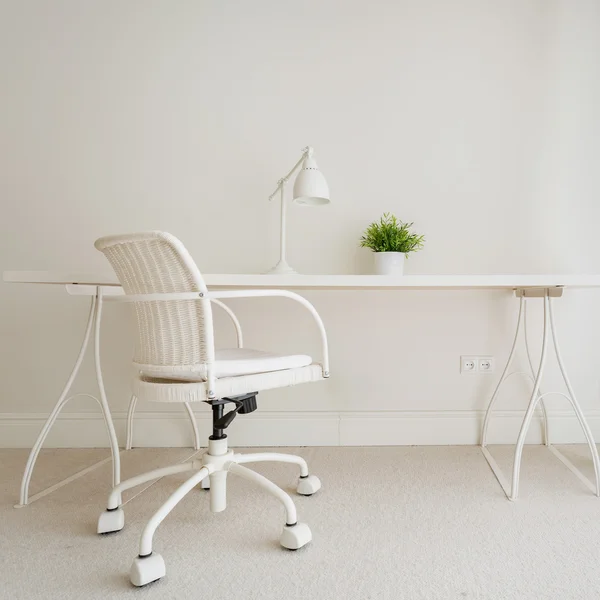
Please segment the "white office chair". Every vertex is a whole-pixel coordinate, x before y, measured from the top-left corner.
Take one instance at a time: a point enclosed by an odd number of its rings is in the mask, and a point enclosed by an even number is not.
[[[195,472],[169,498],[150,519],[142,533],[138,556],[134,561],[129,575],[134,586],[143,586],[164,576],[166,571],[163,558],[152,550],[153,535],[160,524],[182,498],[199,484],[210,491],[211,512],[222,512],[226,506],[226,476],[230,473],[253,481],[280,500],[285,510],[285,521],[280,540],[282,547],[295,550],[309,543],[313,536],[307,524],[298,522],[295,505],[289,495],[265,477],[240,465],[249,462],[270,461],[294,463],[301,469],[297,493],[310,496],[321,488],[318,477],[309,474],[306,461],[302,457],[276,453],[235,454],[228,449],[225,431],[237,414],[250,413],[256,409],[256,396],[258,391],[323,380],[329,376],[327,339],[323,323],[313,306],[299,295],[283,290],[262,290],[209,292],[195,263],[180,241],[170,234],[158,231],[100,238],[95,245],[110,261],[126,294],[120,300],[133,303],[138,333],[134,359],[133,392],[137,398],[161,402],[205,402],[212,406],[213,433],[209,438],[207,451],[200,459],[151,471],[127,480],[114,487],[109,497],[107,510],[98,519],[98,533],[116,532],[124,528],[124,513],[120,505],[122,491],[165,475],[189,471]],[[244,348],[215,350],[211,304],[211,298],[282,296],[298,301],[311,312],[321,334],[323,363],[317,364],[307,355],[280,355]],[[234,404],[234,409],[225,414],[224,405]]]

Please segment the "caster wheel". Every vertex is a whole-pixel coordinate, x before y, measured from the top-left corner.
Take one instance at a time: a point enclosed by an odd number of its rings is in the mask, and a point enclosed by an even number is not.
[[[298,483],[297,492],[299,495],[309,496],[317,492],[321,487],[321,483],[318,477],[312,475],[308,475],[310,476],[300,478]]]
[[[200,488],[204,490],[210,490],[210,477],[207,476],[206,478],[202,480],[200,484]]]
[[[308,544],[312,539],[312,534],[307,524],[303,523],[296,523],[295,525],[289,526],[285,526],[280,539],[280,544],[285,548],[291,550],[296,550]]]
[[[102,513],[99,518],[97,528],[97,534],[104,534],[117,532],[123,529],[125,520],[123,508],[119,508],[112,510],[107,510]]]
[[[147,556],[135,558],[131,567],[130,574],[130,580],[133,585],[137,587],[144,586],[161,578],[166,575],[166,569],[164,561],[161,554],[153,553]]]

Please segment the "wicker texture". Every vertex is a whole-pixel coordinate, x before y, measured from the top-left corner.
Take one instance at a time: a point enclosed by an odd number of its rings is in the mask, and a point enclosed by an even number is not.
[[[134,307],[139,336],[136,341],[134,361],[137,367],[152,365],[154,371],[167,373],[184,368],[206,374],[207,364],[214,360],[214,347],[212,343],[212,314],[209,300],[166,300],[168,301],[135,302]],[[146,232],[142,233],[107,237],[97,240],[96,247],[103,252],[111,264],[126,294],[130,295],[156,293],[206,292],[206,287],[199,271],[191,257],[178,239],[164,232]]]

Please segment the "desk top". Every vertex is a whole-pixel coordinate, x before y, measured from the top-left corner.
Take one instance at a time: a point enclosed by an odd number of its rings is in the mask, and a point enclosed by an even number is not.
[[[515,274],[493,275],[416,275],[394,276],[366,275],[283,275],[249,274],[203,274],[207,287],[227,288],[343,289],[510,289],[528,287],[600,288],[600,275]],[[4,282],[67,285],[68,284],[112,286],[119,286],[116,276],[110,273],[83,273],[48,271],[4,271],[3,276]]]

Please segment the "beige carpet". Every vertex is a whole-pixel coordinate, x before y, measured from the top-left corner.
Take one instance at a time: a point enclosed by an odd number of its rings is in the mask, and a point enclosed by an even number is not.
[[[134,489],[126,497],[126,528],[118,534],[97,537],[94,523],[105,504],[111,465],[107,464],[27,507],[14,510],[26,450],[0,450],[0,597],[10,599],[94,599],[101,598],[251,600],[461,599],[592,599],[600,597],[600,501],[544,447],[525,448],[520,500],[509,504],[477,447],[303,448],[299,450],[323,482],[323,489],[311,498],[296,497],[300,518],[310,524],[315,540],[299,552],[284,551],[277,544],[284,513],[276,500],[254,488],[250,482],[230,477],[228,511],[215,515],[208,511],[208,494],[199,490],[185,498],[158,530],[154,547],[166,560],[167,577],[145,588],[135,589],[129,585],[128,572],[144,522],[186,475],[164,478],[139,496]],[[107,455],[107,450],[49,450],[42,453],[33,479],[32,494]],[[122,454],[124,476],[184,459],[192,450],[180,449],[139,449]],[[255,467],[289,491],[295,479],[294,466],[264,464]],[[560,448],[591,477],[591,465],[584,447]],[[508,474],[512,455],[509,447],[492,447],[491,451]]]

